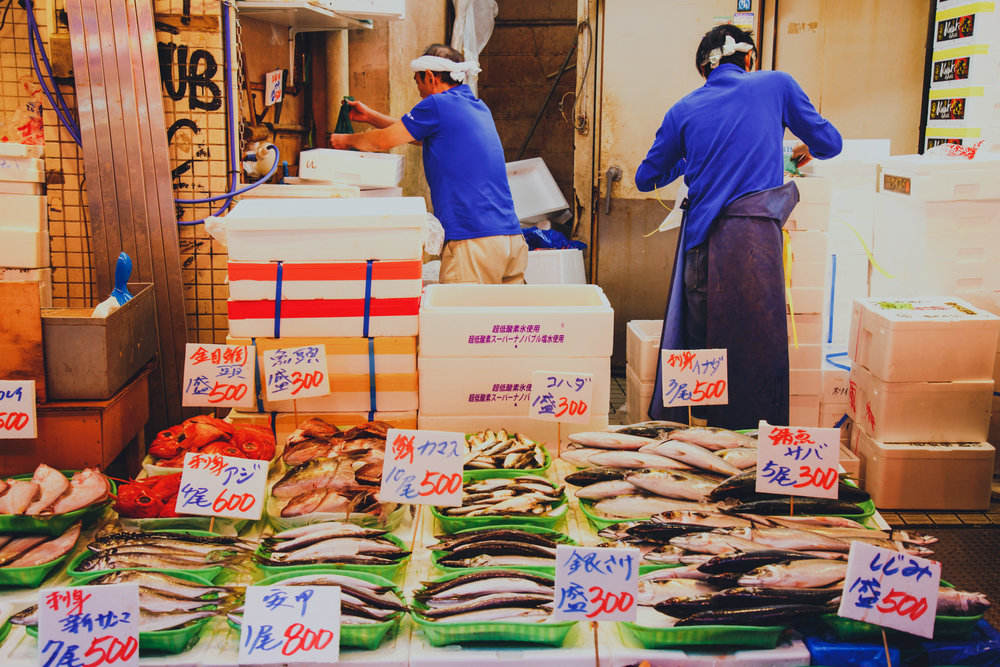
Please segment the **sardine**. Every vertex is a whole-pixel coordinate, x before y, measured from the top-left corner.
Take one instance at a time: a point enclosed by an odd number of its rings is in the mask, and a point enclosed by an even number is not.
[[[105,552],[98,554],[94,554],[84,559],[78,566],[79,572],[91,572],[124,568],[145,568],[168,569],[196,569],[217,566],[223,566],[238,570],[245,570],[240,564],[247,560],[247,556],[226,557],[218,560],[212,560],[207,558],[192,559],[178,556],[147,554],[116,554],[112,552]]]
[[[68,554],[74,547],[81,531],[81,524],[78,520],[59,537],[45,541],[12,560],[6,563],[6,567],[22,568],[40,565],[54,561]]]
[[[533,533],[512,528],[487,528],[474,531],[462,532],[449,536],[434,536],[439,541],[429,548],[436,550],[452,550],[470,544],[486,541],[499,541],[516,542],[526,544],[534,544],[554,549],[561,542],[565,542],[568,538],[561,535],[555,535],[551,538],[545,535]]]
[[[554,583],[552,579],[531,573],[509,570],[494,570],[469,573],[447,581],[432,583],[424,582],[424,588],[414,593],[416,600],[431,597],[449,597],[490,593],[507,592],[533,594],[551,591]]]
[[[450,616],[489,609],[522,607],[533,608],[553,603],[553,596],[540,594],[523,594],[521,595],[490,599],[488,595],[459,605],[435,608],[419,611],[420,615],[431,620],[436,620]]]
[[[757,441],[750,436],[724,429],[712,427],[692,427],[692,428],[673,430],[668,436],[668,440],[677,440],[698,445],[706,449],[714,451],[724,449],[757,447]]]
[[[699,469],[711,471],[730,476],[741,474],[741,469],[727,462],[709,450],[698,445],[678,440],[667,440],[659,442],[655,442],[643,447],[640,451],[646,453],[652,453],[683,462]]]
[[[646,472],[638,471],[625,476],[626,481],[640,489],[660,496],[695,501],[702,501],[716,486],[715,482],[699,475],[682,471],[652,471]]]
[[[612,450],[628,450],[635,451],[655,441],[650,438],[635,436],[620,432],[613,432],[602,431],[598,432],[583,432],[570,434],[568,437],[571,442],[588,447]]]
[[[91,585],[123,584],[132,583],[137,584],[142,587],[181,597],[192,598],[212,594],[224,594],[242,590],[242,587],[213,586],[191,581],[159,572],[149,572],[138,570],[118,570],[100,576],[87,583]]]
[[[230,598],[206,600],[197,597],[192,598],[175,595],[151,588],[139,586],[139,601],[141,609],[152,612],[196,611],[207,605],[216,605],[230,602]]]
[[[152,632],[176,628],[200,619],[227,614],[231,608],[223,606],[212,610],[190,611],[154,612],[140,608],[140,621],[139,626],[140,632]]]
[[[314,524],[330,526],[328,530],[315,532],[302,535],[293,539],[281,539],[276,536],[263,541],[269,545],[274,552],[289,552],[304,548],[330,539],[364,538],[371,539],[385,535],[388,531],[359,528],[361,530],[344,530],[343,526],[355,526],[353,524],[334,523],[330,524]]]
[[[818,588],[842,581],[846,575],[847,567],[847,562],[830,560],[813,559],[793,561],[785,564],[768,565],[752,571],[743,576],[739,580],[739,586]]]
[[[683,627],[713,625],[736,625],[773,626],[792,623],[830,613],[831,609],[823,606],[805,605],[774,605],[743,609],[731,609],[711,610],[694,614],[676,623],[674,627]]]
[[[479,610],[432,619],[438,623],[450,624],[455,623],[476,623],[497,621],[535,623],[542,622],[551,615],[551,610],[539,607],[523,608],[521,607],[503,607]]]
[[[270,537],[279,540],[293,540],[319,533],[327,533],[334,530],[338,534],[347,534],[360,535],[369,537],[388,532],[383,530],[375,530],[354,524],[343,522],[324,522],[293,528],[276,533]]]
[[[237,537],[192,535],[181,532],[174,533],[166,532],[149,532],[117,531],[102,535],[94,539],[88,547],[92,551],[101,551],[118,547],[166,541],[183,542],[186,548],[194,548],[190,545],[208,545],[221,548],[225,547],[246,548],[251,544]]]
[[[528,558],[548,559],[555,560],[556,549],[537,545],[513,542],[495,541],[487,541],[463,545],[441,556],[437,561],[441,564],[447,564],[454,561],[473,558],[483,555],[494,556],[518,556]]]

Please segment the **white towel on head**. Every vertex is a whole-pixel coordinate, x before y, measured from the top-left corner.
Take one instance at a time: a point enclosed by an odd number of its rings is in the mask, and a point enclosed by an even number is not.
[[[438,72],[441,71],[446,71],[450,72],[451,78],[459,83],[463,83],[468,74],[477,75],[481,70],[475,63],[467,61],[461,62],[457,62],[438,56],[434,56],[424,55],[410,62],[411,70],[415,72],[430,71]]]

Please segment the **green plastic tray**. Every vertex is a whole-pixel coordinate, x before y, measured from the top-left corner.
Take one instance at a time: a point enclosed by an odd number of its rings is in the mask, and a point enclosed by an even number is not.
[[[445,534],[450,535],[463,530],[490,527],[494,525],[523,526],[535,526],[552,529],[561,520],[565,517],[569,510],[568,500],[564,490],[560,501],[552,510],[560,512],[555,516],[539,516],[535,515],[522,517],[512,516],[451,517],[441,514],[435,505],[430,508],[433,517],[439,521]]]
[[[177,575],[189,574],[200,582],[211,585],[225,569],[223,564],[209,567],[186,569],[147,568],[115,568],[119,569],[139,569]],[[69,576],[73,578],[75,584],[82,584],[112,570],[78,571],[78,567],[85,558],[93,553],[88,549],[74,558],[67,569]],[[205,531],[191,530],[171,530],[163,532],[211,537],[216,535]]]
[[[880,637],[883,627],[842,617],[835,614],[828,614],[821,617],[824,622],[832,629],[839,639],[846,641],[861,641],[873,638]],[[978,622],[985,616],[981,615],[967,617],[935,616],[933,640],[960,639],[967,639],[973,632]],[[891,637],[914,637],[908,633],[885,627],[886,636]]]
[[[119,516],[118,523],[125,530],[144,532],[155,532],[179,530],[195,530],[209,532],[215,535],[235,537],[249,523],[249,519],[240,519],[221,517],[188,516],[161,518],[144,518],[132,519]]]
[[[510,478],[525,475],[541,476],[545,477],[552,464],[552,458],[546,446],[540,443],[537,444],[542,447],[544,456],[544,463],[542,467],[538,468],[533,468],[513,470],[507,469],[464,469],[464,481],[479,480],[493,478]],[[467,441],[471,434],[467,434]]]
[[[786,626],[760,627],[727,625],[723,626],[677,627],[658,628],[643,626],[628,622],[619,622],[619,630],[624,640],[630,632],[647,649],[658,649],[675,648],[681,646],[702,646],[706,645],[723,646],[739,646],[766,649],[774,649]]]
[[[429,643],[434,647],[469,642],[492,642],[503,641],[542,644],[559,647],[563,645],[568,634],[577,621],[567,621],[532,623],[525,623],[494,621],[489,622],[441,624],[424,619],[417,613],[411,613],[413,620],[423,631]],[[469,572],[465,571],[444,576],[433,580],[434,583],[453,579]],[[427,609],[426,605],[418,601],[413,601],[410,608],[416,610]],[[505,568],[519,570],[524,568]]]
[[[634,519],[610,519],[599,517],[591,511],[595,501],[584,499],[578,499],[580,510],[588,520],[590,524],[596,532],[615,524],[627,521],[638,521],[649,520],[650,516]]]
[[[7,587],[32,588],[38,588],[41,584],[52,571],[63,564],[70,556],[76,544],[64,555],[50,562],[30,567],[0,567],[0,586]]]
[[[536,534],[544,535],[560,543],[575,546],[579,546],[578,542],[561,532],[547,528],[537,526],[500,524],[488,527],[494,529],[514,529]],[[463,574],[475,571],[499,569],[510,569],[509,566],[503,567],[489,567],[469,568],[451,567],[439,564],[438,560],[447,552],[434,549],[434,544],[428,547],[432,552],[432,563],[438,570],[450,574]],[[555,560],[552,566],[519,566],[513,569],[546,574],[554,577],[555,565]],[[457,534],[472,532],[481,529],[476,528],[457,531]]]
[[[32,533],[56,536],[62,535],[76,520],[82,520],[84,528],[88,527],[103,511],[113,501],[108,498],[103,501],[65,514],[42,517],[19,515],[0,515],[0,533]],[[25,474],[11,477],[18,480],[30,480],[33,474]],[[108,479],[111,494],[116,494],[117,486],[113,480]],[[60,470],[69,479],[78,471],[72,471]]]
[[[5,641],[11,630],[12,626],[11,622],[8,619],[0,628],[0,646]]]
[[[411,558],[407,556],[393,565],[359,565],[328,563],[330,564],[314,563],[302,565],[275,566],[257,562],[257,566],[268,578],[288,572],[300,572],[304,570],[320,569],[324,570],[333,569],[374,574],[390,580],[395,579],[400,572],[404,571]],[[395,535],[388,533],[383,536],[402,549],[407,549],[407,545]],[[264,557],[264,546],[259,546],[255,554]]]

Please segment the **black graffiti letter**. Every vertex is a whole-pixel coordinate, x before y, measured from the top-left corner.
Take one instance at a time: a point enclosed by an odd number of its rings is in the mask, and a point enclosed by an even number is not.
[[[181,101],[186,94],[188,73],[187,63],[188,47],[184,45],[179,46],[173,43],[158,42],[158,52],[161,78],[165,91],[169,98],[175,101]],[[173,64],[175,51],[177,56],[177,78],[173,78],[174,70]]]
[[[188,72],[188,82],[190,87],[189,106],[192,110],[199,108],[211,111],[221,108],[222,102],[221,96],[222,92],[219,86],[210,80],[217,72],[218,68],[213,56],[210,52],[200,49],[192,52]],[[199,98],[199,92],[200,88],[206,88],[211,95],[211,100],[205,101]],[[201,73],[197,73],[198,66],[203,60],[206,65]]]

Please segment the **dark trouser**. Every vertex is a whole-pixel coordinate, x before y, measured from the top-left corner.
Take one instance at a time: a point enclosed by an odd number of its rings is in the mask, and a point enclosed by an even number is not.
[[[708,326],[708,285],[709,263],[709,241],[707,240],[685,252],[684,282],[687,310],[685,324],[688,349],[705,349],[707,344]],[[703,420],[707,417],[707,406],[693,406],[691,415]]]

